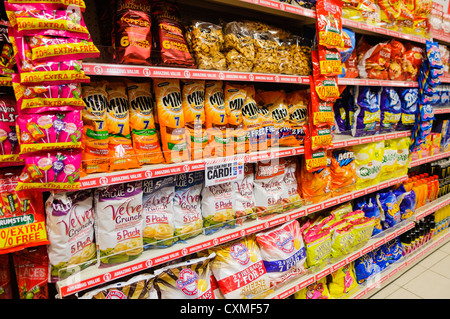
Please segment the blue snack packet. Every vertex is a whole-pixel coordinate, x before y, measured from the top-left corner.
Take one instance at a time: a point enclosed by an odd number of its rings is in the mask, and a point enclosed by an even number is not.
[[[401,116],[401,102],[397,91],[393,88],[387,87],[381,88],[380,101],[380,133],[385,133],[395,131],[400,120]]]
[[[342,93],[339,99],[336,100],[333,106],[334,117],[335,123],[334,131],[336,134],[349,135],[351,134],[349,115],[349,109],[351,109],[351,103],[353,103],[353,96],[352,92],[351,87],[346,87]]]
[[[383,229],[381,222],[384,217],[382,218],[381,213],[376,202],[375,198],[371,197],[368,196],[361,199],[356,202],[355,205],[354,210],[362,210],[364,213],[365,217],[370,218],[374,218],[374,227],[372,232],[372,236],[373,236],[381,232]]]
[[[342,73],[338,75],[338,78],[344,78],[345,76],[345,71],[344,64],[350,56],[355,49],[356,43],[356,41],[355,32],[348,28],[344,27],[343,26],[342,31],[347,34],[351,42],[351,47],[345,50],[340,52],[341,56],[342,69]]]
[[[392,227],[396,224],[400,222],[401,218],[398,204],[397,199],[393,192],[389,190],[378,193],[376,196],[377,203],[381,213],[384,214],[385,219],[382,223],[383,229],[386,229]]]
[[[389,264],[385,250],[385,245],[383,245],[379,247],[372,251],[372,256],[374,264],[379,268],[374,270],[377,272],[384,270]]]
[[[380,127],[380,91],[378,87],[357,86],[355,90],[354,101],[350,114],[352,118],[351,121],[351,128],[352,136],[357,137],[361,136],[374,135],[379,133]]]
[[[414,126],[416,115],[418,109],[419,99],[419,92],[417,88],[399,88],[397,92],[398,92],[400,98],[401,104],[401,117],[399,122],[397,126],[397,130],[412,130]]]
[[[441,69],[443,68],[439,47],[439,45],[437,42],[433,42],[428,40],[426,40],[426,54],[430,68]]]
[[[369,277],[373,275],[374,271],[374,263],[371,254],[366,254],[361,257],[355,260],[354,265],[355,273],[358,284],[360,284],[366,281]]]
[[[400,259],[403,255],[402,250],[402,246],[398,237],[391,240],[385,244],[383,246],[388,263],[391,264],[395,262]]]

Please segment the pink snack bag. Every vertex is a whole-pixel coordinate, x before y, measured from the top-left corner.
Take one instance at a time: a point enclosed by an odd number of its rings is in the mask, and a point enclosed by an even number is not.
[[[72,9],[79,10],[82,12],[84,12],[86,8],[85,2],[82,0],[42,0],[36,1],[38,0],[7,0],[8,6],[16,10],[55,10]]]
[[[81,150],[72,149],[60,151],[43,152],[25,157],[25,166],[20,176],[16,191],[28,189],[38,189],[42,191],[55,190],[75,190],[79,189],[79,184],[81,161]]]
[[[34,114],[21,114],[16,121],[16,129],[18,133],[21,157],[34,152],[62,149],[75,148],[81,148],[81,142],[83,126],[80,111],[58,112],[46,112]]]
[[[7,95],[0,95],[0,167],[19,165],[23,164],[23,162],[19,157],[19,147],[15,124],[18,114],[16,106],[16,102],[13,96]]]

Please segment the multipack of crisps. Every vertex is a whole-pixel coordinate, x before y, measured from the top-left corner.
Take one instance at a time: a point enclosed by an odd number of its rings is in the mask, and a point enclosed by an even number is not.
[[[342,26],[342,10],[343,4],[341,0],[319,0],[316,5],[317,23],[316,22],[317,36],[318,44],[328,47],[339,49],[344,49],[344,44]]]
[[[228,127],[231,132],[234,145],[234,154],[241,154],[246,152],[245,144],[246,142],[246,133],[244,129],[244,124],[243,120],[242,109],[246,100],[247,94],[247,90],[245,86],[227,82],[224,87],[225,107],[228,123]]]

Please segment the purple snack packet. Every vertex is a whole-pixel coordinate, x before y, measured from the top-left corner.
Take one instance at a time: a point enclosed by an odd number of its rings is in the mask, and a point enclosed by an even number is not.
[[[380,91],[378,87],[360,86],[355,87],[354,103],[351,107],[350,113],[351,117],[351,130],[352,136],[357,137],[361,136],[374,135],[379,133],[380,127]]]
[[[400,120],[401,116],[401,102],[397,91],[393,88],[388,87],[384,87],[381,91],[380,98],[380,112],[381,110],[380,119],[380,133],[386,133],[395,131]]]

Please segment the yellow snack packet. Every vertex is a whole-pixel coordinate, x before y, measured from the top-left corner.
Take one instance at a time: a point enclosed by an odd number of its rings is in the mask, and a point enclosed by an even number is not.
[[[305,288],[299,291],[294,294],[294,299],[329,299],[330,297],[329,291],[327,286],[326,277],[324,277],[309,285]]]
[[[354,150],[356,171],[357,180],[356,181],[356,189],[361,189],[377,184],[379,180],[379,174],[381,170],[384,144],[382,140],[380,145],[380,142],[358,145],[354,146]]]
[[[380,174],[380,181],[384,181],[395,177],[394,173],[397,167],[397,160],[398,156],[397,149],[397,140],[384,140],[384,149],[382,162],[382,166]]]
[[[357,282],[353,263],[350,263],[335,271],[331,273],[331,280],[328,285],[329,292],[331,298],[339,298],[343,296],[357,287],[359,286]]]

